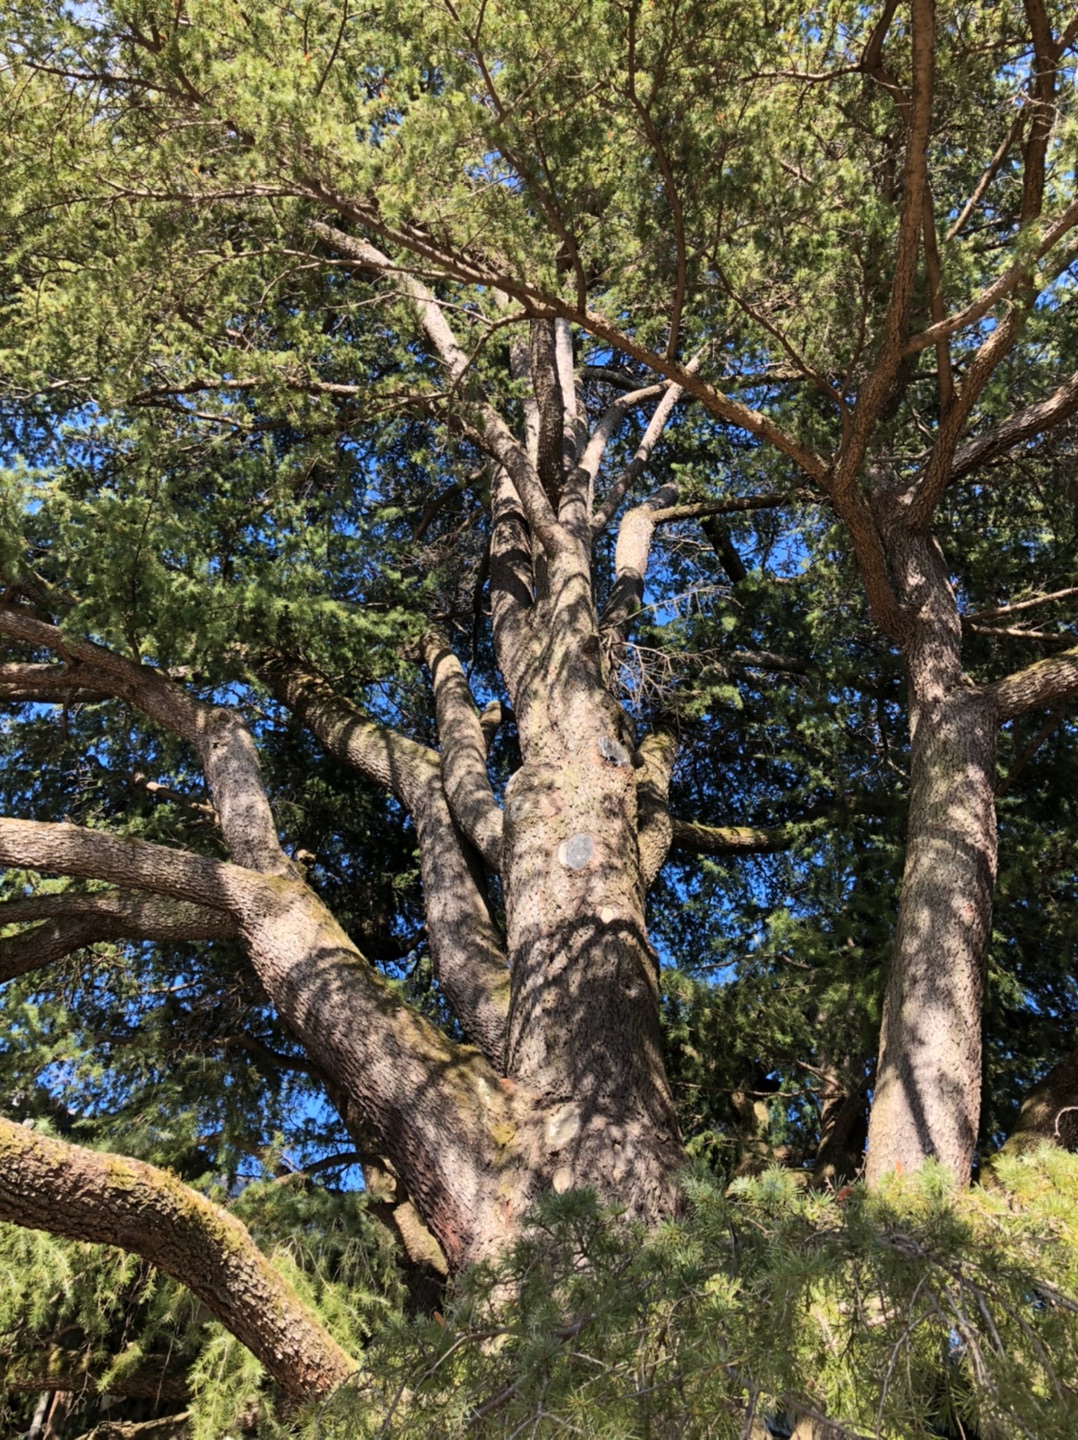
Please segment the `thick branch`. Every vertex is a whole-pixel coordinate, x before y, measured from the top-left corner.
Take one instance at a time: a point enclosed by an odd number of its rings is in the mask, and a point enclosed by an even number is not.
[[[238,932],[233,919],[225,913],[182,902],[121,891],[87,895],[67,893],[33,897],[0,905],[0,926],[24,922],[40,922],[19,934],[0,938],[0,983],[45,966],[83,946],[106,940],[192,941],[235,937]]]
[[[638,819],[638,842],[642,875],[645,891],[651,886],[665,862],[672,841],[673,827],[668,808],[669,786],[678,748],[676,734],[658,727],[641,741],[638,751],[640,765],[636,772]]]
[[[1078,645],[1041,660],[986,687],[986,693],[993,699],[999,719],[1003,722],[1034,709],[1067,702],[1078,696]]]
[[[257,879],[256,874],[225,862],[216,861],[184,851],[74,825],[0,818],[0,866],[33,869],[48,873],[104,880],[122,887],[134,886],[217,910],[232,910],[238,887]]]
[[[428,931],[435,974],[455,1015],[497,1070],[503,1063],[509,984],[504,951],[481,890],[481,868],[454,822],[443,783],[441,762],[437,752],[366,718],[310,666],[295,658],[278,656],[266,662],[261,671],[272,691],[340,761],[390,789],[408,809],[416,825]]]
[[[471,691],[459,660],[442,636],[432,633],[424,641],[424,655],[431,674],[434,688],[443,784],[454,818],[491,868],[497,872],[501,866],[503,817],[492,790],[486,765],[487,747]]]
[[[182,1184],[175,1176],[142,1162],[49,1139],[0,1118],[0,1217],[7,1221],[75,1239],[111,1245],[141,1255],[190,1289],[225,1327],[252,1351],[287,1395],[300,1400],[328,1395],[357,1368],[256,1247],[244,1227],[228,1212]]]
[[[677,497],[677,486],[672,483],[665,486],[647,503],[632,508],[623,516],[618,532],[615,550],[615,581],[601,619],[601,627],[624,637],[631,619],[639,610],[643,600],[644,583],[655,525],[655,516],[671,509]]]
[[[94,703],[114,698],[114,693],[111,689],[87,683],[85,672],[77,665],[62,665],[27,663],[0,664],[0,701],[8,703],[54,703],[61,704]]]
[[[1054,1066],[1029,1092],[1022,1103],[1015,1127],[1007,1139],[1000,1154],[1017,1156],[1047,1144],[1073,1149],[1078,1141],[1078,1051],[1074,1051]]]

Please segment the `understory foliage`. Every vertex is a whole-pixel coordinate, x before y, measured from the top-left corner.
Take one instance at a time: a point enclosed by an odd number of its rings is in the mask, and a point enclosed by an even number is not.
[[[100,1382],[129,1375],[166,1346],[176,1367],[188,1366],[192,1440],[224,1440],[257,1422],[259,1435],[327,1440],[580,1435],[634,1440],[789,1435],[820,1437],[978,1437],[982,1440],[1068,1435],[1078,1428],[1078,1159],[1054,1148],[998,1162],[989,1184],[958,1195],[938,1168],[894,1181],[877,1194],[854,1184],[835,1195],[808,1192],[782,1169],[737,1181],[725,1191],[703,1170],[688,1180],[689,1213],[644,1239],[583,1193],[549,1197],[501,1265],[473,1269],[433,1317],[407,1318],[383,1251],[355,1198],[299,1206],[289,1187],[252,1187],[238,1205],[276,1265],[360,1359],[356,1374],[332,1395],[282,1418],[260,1368],[243,1346],[200,1316],[181,1290],[127,1257],[6,1227],[0,1233],[0,1331],[77,1332],[85,1344],[122,1329],[130,1338]]]

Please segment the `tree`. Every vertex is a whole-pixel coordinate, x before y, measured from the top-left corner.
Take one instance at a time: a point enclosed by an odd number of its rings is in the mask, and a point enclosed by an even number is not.
[[[1042,2],[959,13],[914,0],[907,11],[831,6],[817,16],[712,5],[391,8],[370,17],[330,3],[258,14],[212,6],[21,7],[3,85],[16,150],[5,205],[7,475],[0,687],[17,714],[4,743],[22,765],[0,833],[10,892],[2,974],[55,998],[45,967],[95,942],[123,942],[161,973],[210,988],[219,953],[241,1022],[229,1043],[328,1097],[413,1255],[457,1272],[505,1252],[538,1197],[587,1187],[648,1226],[677,1211],[686,1152],[670,1070],[691,1071],[690,1045],[664,1059],[663,1026],[749,1032],[737,1085],[697,1089],[699,1131],[742,1135],[750,1165],[779,1147],[826,1179],[852,1173],[869,1092],[868,1183],[936,1161],[967,1185],[981,1132],[982,1015],[997,863],[998,733],[1015,727],[1009,782],[1045,798],[1037,757],[1072,766],[1078,650],[1064,620],[1073,601],[1074,199],[1071,167],[1074,20]],[[347,1358],[261,1266],[257,1250],[163,1172],[4,1122],[3,1218],[132,1249],[186,1283],[294,1396],[325,1392],[347,1374]],[[661,985],[647,918],[676,960],[697,882],[665,866],[672,844],[685,855],[793,855],[697,903],[762,956],[729,993]],[[402,841],[391,842],[394,896],[362,831],[404,814],[415,833],[426,940],[418,947]],[[885,941],[870,927],[836,956],[845,918],[900,890],[885,988],[873,963]],[[134,1093],[128,1081],[84,1087],[80,1124],[104,1146]],[[813,1115],[765,1099],[799,1063],[818,1080]],[[387,979],[365,958],[364,937],[392,964],[429,953],[432,981]],[[1067,1047],[1063,1034],[1024,1049],[1008,1097]],[[66,1081],[34,1053],[34,1103],[42,1108]],[[797,993],[771,983],[788,950],[812,976]],[[117,1003],[132,1032],[148,1017],[137,983]],[[56,705],[78,783],[56,764]],[[864,1040],[884,990],[878,1059]],[[763,944],[759,916],[787,884]],[[907,809],[900,887],[892,846]]]

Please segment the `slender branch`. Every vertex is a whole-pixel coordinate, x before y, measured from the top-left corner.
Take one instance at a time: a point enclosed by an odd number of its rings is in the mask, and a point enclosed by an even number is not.
[[[252,1242],[246,1228],[227,1211],[181,1183],[174,1175],[142,1162],[49,1139],[5,1119],[0,1120],[0,1219],[79,1240],[108,1244],[141,1255],[190,1289],[219,1321],[257,1357],[288,1396],[298,1400],[325,1396],[345,1380],[357,1367]]]
[[[0,925],[37,921],[32,928],[12,936],[0,937],[0,983],[43,967],[79,948],[100,941],[125,939],[169,942],[233,938],[239,931],[229,915],[187,903],[119,891],[87,895],[68,892],[13,901],[0,905]]]
[[[799,497],[795,493],[752,497],[732,497],[724,500],[693,502],[652,510],[651,519],[653,524],[671,523],[689,519],[783,508]]]
[[[1006,605],[965,613],[962,617],[963,624],[991,619],[1004,618],[1010,615],[1076,595],[1078,595],[1078,587],[1069,587],[1062,590],[1032,597]]]
[[[883,327],[882,343],[871,373],[861,388],[847,445],[836,469],[834,485],[838,497],[845,497],[860,469],[877,419],[902,357],[909,309],[914,292],[920,249],[919,242],[927,184],[927,151],[930,135],[934,72],[934,0],[911,0],[911,33],[912,96],[907,109],[907,132],[903,184],[903,197],[892,271],[892,285]]]
[[[591,434],[579,459],[577,471],[593,488],[605,452],[630,410],[650,399],[662,397],[670,388],[666,381],[630,390],[619,396],[607,406]]]
[[[597,536],[603,532],[610,523],[623,499],[644,470],[655,446],[664,430],[685,390],[685,386],[673,384],[666,391],[659,403],[629,464],[611,487],[592,519],[592,535]],[[694,367],[699,361],[692,361]]]
[[[828,472],[827,463],[763,413],[732,399],[715,386],[689,371],[687,365],[650,349],[600,315],[540,289],[514,275],[492,269],[450,249],[439,246],[426,232],[405,222],[394,224],[387,222],[373,205],[357,202],[329,189],[320,180],[310,179],[301,193],[332,208],[388,241],[429,262],[448,275],[465,282],[489,288],[521,301],[532,314],[563,318],[641,364],[681,386],[712,413],[774,445],[798,465],[808,477],[821,484]]]
[[[971,215],[999,170],[1011,148],[1026,122],[1026,113],[1023,108],[1015,115],[1005,136],[981,176],[970,197],[947,232],[945,238],[948,243],[955,239],[965,227]]]
[[[949,336],[975,324],[1015,289],[1028,282],[1033,264],[1046,256],[1066,234],[1078,224],[1078,200],[1071,203],[1044,231],[1033,255],[1015,263],[961,310],[944,320],[933,324],[907,340],[903,348],[903,355],[911,355],[936,344],[938,339]],[[1063,268],[1073,256],[1069,250],[1057,268]]]
[[[669,330],[666,354],[671,360],[678,352],[682,315],[687,285],[687,250],[685,232],[684,210],[671,163],[657,126],[649,108],[639,97],[636,83],[638,72],[636,53],[636,29],[637,7],[630,6],[628,12],[628,41],[627,92],[632,106],[640,120],[646,138],[656,158],[664,192],[670,208],[675,250],[675,285],[670,310]]]
[[[957,449],[949,473],[949,482],[961,479],[985,463],[1002,455],[1024,442],[1061,424],[1078,410],[1078,371],[1076,371],[1047,398],[1011,415],[987,431],[973,438]]]
[[[454,335],[433,292],[413,275],[397,266],[388,257],[371,245],[322,222],[313,221],[310,227],[315,234],[363,267],[382,275],[393,274],[412,301],[423,329],[445,365],[454,384],[462,384],[470,367],[469,359]],[[549,554],[558,553],[564,546],[564,538],[549,499],[533,466],[505,423],[491,404],[473,387],[471,395],[479,416],[479,433],[487,451],[509,474],[518,493],[533,533]]]
[[[907,513],[907,524],[912,531],[920,531],[926,528],[951,479],[953,462],[958,440],[975,403],[999,363],[1009,352],[1025,319],[1025,309],[1015,306],[980,345],[968,365],[962,384],[954,394],[950,406],[942,416],[929,459],[911,499]]]

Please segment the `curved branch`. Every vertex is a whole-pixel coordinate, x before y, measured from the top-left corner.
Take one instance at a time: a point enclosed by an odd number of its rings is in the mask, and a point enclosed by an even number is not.
[[[301,1400],[326,1396],[354,1372],[356,1365],[255,1246],[244,1226],[227,1211],[181,1183],[174,1175],[145,1163],[47,1138],[5,1119],[0,1119],[0,1219],[82,1241],[113,1245],[143,1257],[190,1289],[222,1324],[255,1355],[289,1398]]]
[[[1033,263],[1045,257],[1066,234],[1078,224],[1078,200],[1071,203],[1044,231],[1033,256],[1016,262],[960,311],[930,326],[907,340],[903,348],[903,355],[912,355],[959,331],[975,324],[1014,290],[1029,280]],[[1069,250],[1060,267],[1071,262],[1074,253]]]
[[[650,420],[631,460],[611,487],[593,516],[591,524],[593,537],[602,533],[609,524],[623,499],[644,470],[655,446],[661,436],[685,390],[685,386],[674,383],[668,386]],[[686,365],[686,373],[694,375],[699,365],[698,355]],[[637,401],[646,395],[646,390],[624,397],[626,401]],[[605,415],[596,432],[597,436],[606,419]],[[597,469],[601,451],[595,462]]]
[[[366,718],[312,667],[297,659],[277,655],[262,665],[262,676],[275,694],[340,761],[390,789],[407,808],[415,823],[419,841],[421,874],[433,965],[448,1002],[469,1035],[498,1070],[502,1069],[509,998],[509,983],[504,950],[481,891],[481,867],[455,825],[443,783],[438,753]]]
[[[85,681],[129,702],[154,721],[193,746],[202,765],[226,842],[236,863],[265,873],[291,875],[295,869],[282,851],[266,794],[253,738],[239,716],[230,710],[200,702],[158,670],[130,660],[96,643],[70,635],[20,607],[0,604],[0,632],[24,644],[49,649],[67,661],[85,666]]]
[[[228,914],[183,902],[119,891],[101,894],[83,895],[68,893],[33,897],[0,905],[0,925],[37,921],[30,929],[13,936],[0,937],[0,983],[41,968],[86,945],[109,940],[187,941],[232,938],[238,934],[237,926]]]

